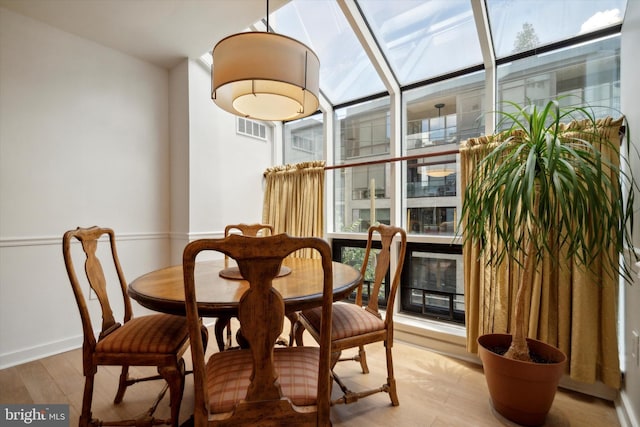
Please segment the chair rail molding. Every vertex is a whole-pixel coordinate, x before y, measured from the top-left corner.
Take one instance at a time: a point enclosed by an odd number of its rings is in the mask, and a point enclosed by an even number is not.
[[[7,237],[0,237],[0,248],[5,248],[27,246],[36,246],[57,245],[61,244],[61,237],[57,235],[55,236],[41,236]],[[167,239],[172,235],[167,232],[140,232],[138,233],[120,233],[116,236],[118,241],[155,240],[158,239]],[[75,241],[73,244],[77,244]]]

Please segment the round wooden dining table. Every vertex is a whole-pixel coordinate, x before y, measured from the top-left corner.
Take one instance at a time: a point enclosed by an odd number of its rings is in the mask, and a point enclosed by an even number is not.
[[[219,260],[197,261],[195,271],[196,297],[200,317],[223,317],[236,316],[240,298],[249,286],[247,281],[237,278],[223,277],[225,271],[232,269],[235,264],[231,261]],[[274,279],[273,286],[282,294],[287,314],[321,305],[323,281],[323,270],[319,259],[287,258],[283,261],[283,269],[278,277]],[[185,315],[183,272],[182,265],[177,265],[150,272],[136,279],[129,284],[128,291],[130,297],[146,308],[156,311],[173,314]],[[351,266],[334,261],[332,266],[333,274],[333,301],[345,299],[356,288],[361,277],[360,272]]]

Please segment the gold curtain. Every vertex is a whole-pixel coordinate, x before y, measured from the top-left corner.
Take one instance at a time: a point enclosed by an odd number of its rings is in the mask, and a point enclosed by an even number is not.
[[[567,260],[560,252],[555,255],[560,262],[554,263],[547,257],[535,274],[531,292],[528,296],[528,337],[546,342],[557,347],[567,355],[569,375],[572,379],[583,382],[592,383],[598,380],[615,389],[619,389],[621,378],[618,353],[617,314],[618,279],[603,271],[601,263],[606,260],[604,254],[598,262],[599,268],[587,271],[579,266],[577,260]],[[477,337],[487,333],[510,333],[511,320],[514,313],[513,303],[517,292],[520,267],[514,262],[505,261],[499,266],[489,266],[478,245],[468,241],[463,248],[467,345],[468,351],[477,353]],[[473,169],[490,147],[495,136],[468,139],[461,147],[461,188],[466,188]],[[619,130],[624,120],[607,118],[597,121],[598,130],[603,139],[611,144],[593,142],[610,162],[619,165],[619,151],[609,147],[619,147]],[[585,122],[573,122],[563,127],[564,132],[578,131],[585,126]],[[495,240],[486,244],[497,245]],[[593,274],[597,270],[602,274]]]
[[[323,207],[324,193],[324,161],[314,161],[268,168],[264,173],[266,184],[263,208],[263,223],[274,225],[274,234],[281,233],[286,233],[292,236],[309,236],[322,237],[324,226],[324,211]],[[316,253],[308,249],[297,255],[307,257],[317,257]]]

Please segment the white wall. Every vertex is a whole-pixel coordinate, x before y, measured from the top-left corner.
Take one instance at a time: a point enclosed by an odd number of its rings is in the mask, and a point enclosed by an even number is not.
[[[116,51],[0,8],[0,369],[81,345],[80,321],[62,259],[61,238],[64,231],[80,226],[99,225],[113,227],[118,237],[118,248],[124,272],[128,280],[155,269],[180,262],[184,242],[202,235],[220,235],[226,223],[260,221],[262,208],[262,171],[271,164],[272,144],[234,135],[234,117],[217,108],[210,99],[210,83],[207,71],[194,62],[186,60],[170,72]],[[137,313],[146,311],[136,306]]]
[[[640,82],[638,78],[638,70],[640,70],[640,58],[638,54],[638,47],[640,43],[640,1],[628,1],[622,32],[621,45],[621,103],[622,111],[627,118],[630,130],[630,135],[636,150],[640,148],[640,140],[637,133],[640,128],[640,104],[638,96],[640,92]],[[640,278],[632,286],[625,284],[623,289],[624,297],[624,304],[622,308],[624,315],[622,334],[624,353],[622,368],[625,374],[625,378],[621,396],[626,412],[627,422],[634,427],[640,426],[640,355],[633,348],[634,343],[632,331],[640,332],[640,313],[638,309],[640,305]],[[634,178],[640,179],[640,160],[636,151],[631,155]],[[640,216],[636,215],[634,243],[637,252],[640,245]],[[632,351],[636,353],[635,357],[632,356]],[[636,198],[640,197],[636,192]]]
[[[79,226],[99,225],[112,227],[123,239],[120,249],[125,274],[131,278],[167,262],[169,217],[168,130],[168,75],[167,71],[0,8],[0,367],[13,364],[79,345],[81,332],[80,323],[61,255],[61,238],[64,231]]]
[[[171,264],[181,263],[182,249],[189,241],[189,124],[188,71],[188,61],[184,61],[170,71],[169,84],[170,101],[169,105],[170,149],[171,201],[170,205],[171,219]]]
[[[272,138],[268,129],[268,142],[250,137],[236,134],[236,117],[217,107],[211,99],[211,72],[197,61],[189,61],[190,157],[190,229],[192,233],[205,233],[215,230],[223,230],[226,224],[260,222],[262,217],[263,195],[263,171],[272,165]]]
[[[211,83],[210,70],[198,61],[186,59],[170,71],[170,81],[171,185],[171,260],[173,264],[180,263],[184,245],[191,240],[204,237],[221,237],[227,224],[260,222],[262,217],[263,191],[262,172],[273,164],[273,137],[269,126],[267,142],[235,133],[236,117],[217,107],[211,99]]]

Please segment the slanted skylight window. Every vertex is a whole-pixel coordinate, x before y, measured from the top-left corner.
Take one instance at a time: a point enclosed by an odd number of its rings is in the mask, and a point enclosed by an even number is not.
[[[487,9],[496,56],[499,58],[553,43],[622,23],[627,0],[556,0],[547,5],[541,5],[540,1],[526,0],[487,0]]]
[[[476,24],[481,19],[473,16],[480,11],[472,8],[473,0],[355,0],[355,4],[377,44],[372,50],[380,49],[400,87],[418,86],[423,82],[450,79],[452,74],[474,72],[482,68],[489,55],[483,55]],[[309,46],[320,57],[320,92],[332,105],[342,107],[377,98],[388,91],[356,34],[343,2],[332,0],[291,0],[270,14],[269,23],[272,31],[289,36]],[[551,2],[536,0],[481,0],[486,4],[492,41],[485,49],[493,49],[498,60],[523,52],[601,30],[618,26],[623,22],[627,0],[558,0]],[[246,31],[266,31],[264,20],[255,23]],[[199,59],[204,66],[211,68],[211,53],[207,52]]]
[[[309,46],[320,58],[320,89],[333,105],[339,104],[376,94],[386,92],[386,88],[339,6],[335,0],[292,0],[270,15],[270,24],[276,32],[292,37]]]
[[[358,0],[358,4],[381,47],[401,86],[417,82],[482,64],[483,60],[470,0],[398,0],[390,1],[368,0]]]

